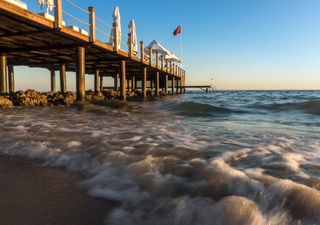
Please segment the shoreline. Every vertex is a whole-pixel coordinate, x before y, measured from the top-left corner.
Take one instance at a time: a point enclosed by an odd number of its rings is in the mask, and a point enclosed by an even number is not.
[[[69,225],[87,225],[96,224],[94,225],[104,224],[106,217],[115,206],[116,203],[106,199],[90,197],[85,190],[78,184],[82,182],[81,176],[63,170],[58,168],[48,167],[43,167],[40,161],[19,157],[0,155],[0,177],[1,181],[0,186],[1,195],[0,209],[0,217],[3,224],[10,225],[22,225],[26,224],[39,225],[47,224],[58,225],[66,223]]]

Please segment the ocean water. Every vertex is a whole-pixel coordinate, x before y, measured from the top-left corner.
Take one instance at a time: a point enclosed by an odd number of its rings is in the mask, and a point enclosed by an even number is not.
[[[37,170],[45,171],[55,168],[78,176],[79,180],[73,188],[83,190],[89,197],[115,203],[106,212],[101,224],[116,225],[307,225],[320,224],[320,91],[223,91],[208,94],[199,92],[153,100],[120,102],[114,101],[106,103],[86,104],[67,107],[0,109],[0,154],[4,157],[30,159],[41,163]],[[78,213],[79,221],[88,215],[85,213]],[[60,224],[68,224],[60,215],[59,220]],[[14,210],[14,205],[8,204],[8,210]],[[43,201],[41,207],[50,207]],[[62,193],[59,197],[64,198],[66,194]],[[2,202],[2,208],[7,205]],[[86,207],[80,204],[76,207]]]

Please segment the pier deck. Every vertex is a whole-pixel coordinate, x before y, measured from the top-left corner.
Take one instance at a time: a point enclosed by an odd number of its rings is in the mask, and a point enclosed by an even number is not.
[[[0,68],[1,72],[0,81],[0,93],[7,93],[6,80],[9,79],[9,87],[12,80],[7,75],[7,67],[12,70],[13,66],[25,66],[43,68],[50,70],[53,77],[55,71],[60,71],[60,77],[62,84],[61,91],[66,91],[65,76],[66,71],[76,72],[77,92],[78,99],[82,100],[84,96],[85,73],[95,75],[95,91],[98,91],[98,80],[102,81],[103,77],[114,77],[116,90],[119,77],[121,97],[125,98],[126,94],[126,84],[128,80],[142,81],[142,86],[143,94],[145,94],[147,81],[154,82],[157,95],[161,87],[168,93],[168,80],[171,80],[177,90],[185,83],[185,71],[172,63],[167,61],[160,57],[158,53],[153,57],[152,52],[147,58],[143,42],[140,43],[140,52],[134,56],[129,43],[128,52],[117,47],[117,43],[105,43],[96,39],[95,16],[95,10],[91,7],[87,10],[90,12],[89,27],[90,33],[86,35],[71,28],[63,25],[62,10],[62,0],[55,0],[55,16],[53,21],[45,17],[12,4],[4,0],[0,0]],[[55,84],[51,82],[51,88],[55,90]],[[127,41],[131,44],[130,34]],[[117,27],[113,28],[117,31]]]

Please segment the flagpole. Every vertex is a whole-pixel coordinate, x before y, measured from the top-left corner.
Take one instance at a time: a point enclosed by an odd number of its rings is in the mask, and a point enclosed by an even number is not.
[[[181,68],[183,68],[183,38],[182,40],[183,31],[182,24],[181,25],[180,24],[182,31],[180,35],[180,52],[181,64]]]

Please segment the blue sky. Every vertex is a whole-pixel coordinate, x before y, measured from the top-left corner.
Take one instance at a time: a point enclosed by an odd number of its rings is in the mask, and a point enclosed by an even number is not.
[[[189,84],[209,84],[212,78],[219,89],[320,89],[320,0],[201,0],[197,1],[175,0],[150,1],[144,0],[131,1],[117,0],[72,0],[85,9],[92,5],[96,7],[98,16],[111,24],[113,8],[117,4],[121,10],[123,32],[127,32],[127,25],[131,18],[135,19],[138,31],[138,39],[148,43],[155,38],[167,48],[180,55],[180,37],[172,37],[172,32],[179,24],[183,24],[183,56]],[[17,73],[17,88],[39,88],[45,84],[49,87],[49,72],[41,70],[32,71],[19,69]],[[36,0],[24,0],[32,11],[39,11]],[[79,12],[71,6],[64,0],[64,8],[73,13]],[[70,87],[73,88],[74,78],[70,73]],[[30,83],[30,76],[38,80],[37,84]],[[86,15],[82,13],[76,13],[80,18],[87,19]],[[77,24],[70,19],[65,17],[67,24]],[[87,85],[89,89],[92,84],[92,79],[88,78]]]

